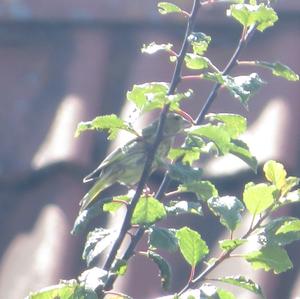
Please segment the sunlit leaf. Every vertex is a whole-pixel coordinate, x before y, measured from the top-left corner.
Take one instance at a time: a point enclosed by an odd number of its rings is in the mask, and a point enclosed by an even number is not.
[[[154,42],[153,42],[148,45],[143,45],[142,50],[141,48],[142,53],[153,54],[159,51],[167,51],[167,52],[171,50],[173,46],[173,45],[169,43],[167,44],[157,44]]]
[[[201,32],[192,32],[188,38],[188,39],[192,46],[194,54],[203,55],[206,51],[210,42],[211,42],[211,37]]]
[[[182,12],[181,8],[174,4],[169,2],[159,2],[158,5],[158,9],[159,13],[164,14],[176,13],[180,13]]]
[[[195,267],[204,256],[208,254],[209,250],[209,249],[206,244],[206,243],[201,237],[199,233],[187,227],[182,227],[181,229],[177,230],[176,235],[178,242],[180,251],[187,262],[187,263],[193,267]]]
[[[271,207],[275,200],[275,194],[276,188],[263,183],[259,184],[256,185],[252,183],[248,183],[245,187],[245,189],[243,195],[243,199],[246,206],[246,207],[251,214],[256,215],[264,211],[270,207]]]
[[[153,197],[148,196],[146,197],[141,197],[138,202],[133,213],[132,220],[131,218],[131,223],[135,225],[139,224],[140,225],[149,225],[154,223],[162,219],[166,216],[166,211],[163,204]]]
[[[293,266],[291,261],[285,249],[275,245],[269,246],[264,247],[260,250],[251,252],[245,255],[245,259],[249,262],[254,269],[262,269],[266,271],[272,270],[276,274],[284,272],[292,268]]]
[[[187,213],[200,215],[202,216],[203,215],[201,203],[197,202],[187,201],[171,201],[169,204],[169,206],[165,206],[166,209],[168,214],[173,215],[187,214]]]
[[[244,239],[237,239],[233,240],[227,239],[228,240],[223,240],[219,241],[219,244],[220,248],[226,251],[230,251],[235,249],[240,246],[246,243],[248,241]]]
[[[87,270],[82,273],[81,274],[78,279],[79,279],[79,281],[84,283],[85,287],[85,288],[90,289],[94,291],[98,288],[100,288],[104,286],[108,278],[108,272],[98,267],[94,267],[92,268]]]
[[[208,58],[201,56],[197,54],[191,53],[187,53],[185,57],[185,63],[187,68],[194,70],[200,70],[208,68],[212,64]]]
[[[272,160],[269,161],[264,164],[263,170],[267,179],[267,180],[274,184],[280,191],[286,183],[286,177],[287,173],[282,164]]]

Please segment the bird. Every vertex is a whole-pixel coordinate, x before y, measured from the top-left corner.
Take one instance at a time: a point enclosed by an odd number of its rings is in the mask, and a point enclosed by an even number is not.
[[[84,183],[91,182],[95,182],[91,189],[83,197],[80,202],[80,213],[96,202],[99,194],[105,189],[118,182],[118,183],[129,186],[134,186],[139,181],[142,174],[150,145],[154,142],[159,121],[158,119],[143,129],[140,137],[135,138],[131,140],[124,145],[117,148],[106,157],[95,170],[86,176],[83,180]],[[152,164],[151,172],[157,169],[166,158],[171,147],[175,135],[187,128],[191,125],[191,122],[180,115],[172,112],[169,112],[166,117],[165,123],[163,128],[162,139],[158,147],[155,158]]]

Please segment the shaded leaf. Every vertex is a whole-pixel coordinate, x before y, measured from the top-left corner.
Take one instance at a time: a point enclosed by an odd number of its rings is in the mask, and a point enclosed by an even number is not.
[[[244,207],[241,201],[235,197],[231,196],[225,196],[221,197],[213,197],[208,200],[208,206],[214,214],[220,217],[220,222],[231,231],[234,231],[239,223],[240,223],[242,217],[240,213],[244,211]]]
[[[165,206],[166,210],[167,210],[168,214],[175,215],[190,213],[192,214],[203,215],[201,203],[197,202],[185,201],[171,201],[169,204],[169,206]]]
[[[87,239],[84,250],[82,256],[83,259],[86,260],[88,266],[96,257],[97,257],[109,246],[113,243],[117,236],[117,232],[115,230],[111,230],[100,228],[96,228],[96,229],[88,234]]]
[[[193,267],[195,267],[204,256],[208,254],[209,250],[207,246],[205,241],[201,238],[201,235],[197,232],[187,227],[182,227],[181,229],[177,230],[176,235],[178,242],[180,251],[187,262],[187,263]]]
[[[141,197],[138,202],[134,210],[131,222],[134,225],[149,225],[154,223],[162,219],[166,216],[166,211],[163,204],[156,199],[152,197]]]
[[[275,195],[276,188],[263,183],[259,184],[256,185],[252,183],[248,183],[245,187],[245,189],[243,195],[243,199],[246,206],[246,207],[251,214],[256,215],[264,211],[270,207],[271,207],[275,200]]]
[[[264,298],[261,287],[256,283],[250,279],[243,276],[225,276],[227,277],[218,278],[219,281],[227,283],[232,285],[237,286],[250,291],[258,295],[262,298]]]
[[[254,251],[249,253],[245,255],[245,259],[249,262],[254,269],[262,269],[266,271],[272,270],[276,274],[284,272],[292,268],[293,266],[285,249],[275,245],[271,246],[267,246],[258,251]]]
[[[173,252],[178,250],[178,244],[177,239],[175,235],[176,234],[176,230],[175,229],[171,229],[155,227],[151,227],[149,231],[148,245],[152,248],[164,249],[165,250]]]
[[[188,165],[184,165],[180,163],[175,163],[177,164],[173,164],[169,165],[169,174],[171,178],[177,181],[182,182],[189,182],[198,180],[202,177],[202,173],[203,173],[202,169],[196,168],[194,168]]]
[[[196,194],[199,199],[206,201],[212,197],[217,197],[218,195],[218,191],[214,185],[209,181],[203,181],[197,180],[199,181],[193,181],[189,182],[189,181],[181,185],[179,185],[178,190],[182,192],[191,192]]]
[[[171,268],[167,261],[161,256],[158,254],[151,251],[148,251],[147,253],[149,258],[157,265],[160,271],[161,283],[164,290],[168,290],[170,287],[172,277],[172,273]]]

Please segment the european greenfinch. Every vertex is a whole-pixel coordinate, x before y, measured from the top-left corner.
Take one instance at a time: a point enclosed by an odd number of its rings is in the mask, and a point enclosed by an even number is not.
[[[82,199],[80,202],[80,212],[84,210],[96,201],[98,195],[105,189],[117,182],[125,185],[132,186],[136,184],[139,181],[143,171],[148,151],[154,140],[159,122],[158,119],[151,124],[143,129],[141,136],[134,139],[122,146],[117,148],[105,158],[97,168],[83,179],[84,183],[92,181],[97,181],[94,185]],[[175,135],[184,129],[190,126],[190,122],[179,115],[174,113],[168,113],[163,130],[163,135],[154,160],[152,166],[151,172],[157,169],[163,160],[166,158],[169,151]]]

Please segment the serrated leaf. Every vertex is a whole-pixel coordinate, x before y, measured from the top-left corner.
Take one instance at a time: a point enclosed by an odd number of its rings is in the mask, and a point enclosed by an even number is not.
[[[171,50],[173,46],[173,45],[169,43],[167,44],[157,44],[154,42],[153,42],[148,45],[143,45],[143,46],[141,50],[142,53],[153,54],[159,51],[167,51],[167,52]]]
[[[104,212],[108,212],[112,213],[117,211],[117,210],[123,206],[124,206],[125,203],[117,202],[120,201],[126,202],[129,203],[132,198],[131,196],[127,195],[119,195],[121,196],[117,196],[113,197],[111,202],[104,203],[103,206],[103,210]]]
[[[195,267],[203,257],[207,255],[209,251],[209,249],[199,233],[187,227],[184,227],[176,231],[176,238],[177,236],[180,251],[187,262],[187,263],[193,267]]]
[[[241,201],[235,197],[231,196],[224,196],[222,197],[213,197],[208,200],[208,206],[210,209],[215,215],[220,217],[220,222],[231,231],[234,231],[239,223],[240,223],[242,217],[240,213],[244,211],[244,207]]]
[[[263,61],[256,61],[255,64],[269,69],[271,70],[273,75],[276,76],[284,78],[287,80],[292,81],[298,81],[299,79],[299,75],[293,71],[290,67],[279,62],[271,63]]]
[[[177,239],[175,235],[177,230],[173,229],[169,229],[156,227],[151,227],[149,231],[148,246],[149,244],[150,248],[155,248],[162,249],[173,252],[177,251],[178,247]]]
[[[272,271],[277,274],[287,271],[293,267],[292,263],[285,249],[275,245],[271,246],[267,246],[258,251],[254,251],[249,253],[244,256],[245,258],[251,265],[255,269],[262,269],[266,271],[274,270]]]
[[[282,224],[276,232],[276,235],[281,234],[286,234],[290,232],[300,232],[300,220],[298,219],[295,219],[287,221],[283,224]]]
[[[136,108],[142,112],[145,112],[153,110],[162,108],[166,104],[170,104],[170,109],[174,110],[178,109],[180,101],[184,99],[189,98],[192,94],[192,90],[189,90],[183,93],[175,93],[171,95],[168,95],[169,84],[164,82],[152,82],[133,86],[132,90],[127,92],[127,99],[132,102],[136,107]]]
[[[134,225],[149,225],[154,223],[166,217],[166,211],[164,205],[156,199],[152,197],[148,196],[150,197],[141,197],[138,202],[134,210],[131,222]]]
[[[174,4],[169,2],[159,2],[158,5],[158,9],[159,13],[165,15],[165,14],[176,13],[180,13],[182,12],[181,8]]]
[[[205,69],[212,65],[212,64],[208,58],[201,56],[197,54],[191,53],[187,53],[185,56],[184,60],[185,60],[186,67],[193,70],[200,70]]]
[[[288,231],[284,233],[277,233],[278,230],[286,223],[292,222],[294,221],[298,221],[298,219],[293,217],[281,217],[270,220],[264,227],[263,227],[258,231],[257,242],[263,246],[271,246],[275,244],[275,246],[284,246],[289,244],[295,241],[300,239],[300,232],[298,231]]]
[[[231,16],[235,19],[245,27],[249,28],[251,26],[255,25],[258,30],[262,32],[267,28],[273,26],[278,19],[278,17],[274,9],[262,3],[258,5],[244,4],[235,4],[231,5],[229,10],[227,11],[227,15]]]
[[[270,207],[271,207],[275,200],[275,194],[276,188],[263,183],[259,184],[256,185],[252,183],[248,183],[245,187],[245,189],[243,195],[243,200],[246,206],[246,207],[251,214],[256,215],[264,211]]]
[[[191,192],[196,194],[199,199],[206,201],[212,197],[217,197],[218,195],[218,191],[214,185],[209,181],[202,181],[198,180],[198,181],[189,181],[184,184],[179,185],[178,190],[182,192]]]
[[[172,277],[172,273],[171,268],[167,261],[161,256],[158,254],[151,251],[148,251],[147,253],[149,258],[157,265],[160,271],[161,283],[164,290],[168,290],[170,287]]]
[[[98,267],[94,267],[92,268],[87,270],[82,273],[81,274],[78,279],[79,279],[80,282],[84,283],[85,288],[88,289],[95,291],[96,289],[104,286],[108,278],[108,272]]]
[[[257,295],[258,295],[262,298],[264,298],[261,287],[256,283],[250,279],[243,276],[225,276],[227,277],[218,278],[219,281],[233,285],[247,290],[252,292]]]
[[[223,155],[229,152],[230,146],[230,141],[231,141],[229,133],[223,128],[222,127],[210,124],[206,124],[206,125],[195,126],[185,131],[187,131],[189,135],[203,137],[201,138],[206,138],[214,143],[218,149],[221,155],[222,154]]]
[[[201,204],[197,202],[185,201],[171,201],[169,205],[165,207],[168,214],[175,215],[185,214],[187,213],[200,215],[202,216],[203,215],[202,208]]]
[[[245,239],[237,239],[233,240],[227,239],[228,240],[223,240],[219,241],[219,245],[222,250],[227,251],[231,251],[242,245],[246,243],[248,241]]]
[[[86,260],[88,266],[96,257],[97,257],[109,246],[113,243],[117,236],[117,234],[115,230],[111,230],[100,228],[96,228],[96,229],[88,234],[87,239],[84,250],[82,256],[83,259]]]
[[[90,121],[84,122],[80,122],[77,127],[75,134],[75,138],[76,137],[80,136],[81,133],[88,130],[96,130],[100,131],[107,130],[109,134],[108,139],[112,140],[116,138],[119,131],[120,130],[125,130],[136,135],[136,133],[134,129],[128,124],[124,121],[116,116],[114,113],[110,115],[99,116]]]
[[[189,182],[198,180],[202,177],[202,173],[203,173],[202,169],[196,168],[194,168],[188,165],[184,165],[180,163],[175,163],[177,164],[173,164],[169,165],[169,174],[171,178],[177,181],[182,182]]]
[[[213,113],[208,113],[205,118],[209,119],[211,121],[215,121],[220,122],[223,124],[222,126],[229,134],[232,139],[236,138],[246,131],[247,127],[247,119],[241,115],[225,113],[221,113],[217,114]]]
[[[179,148],[171,148],[168,154],[168,158],[171,160],[175,160],[181,157],[182,157],[182,161],[184,164],[188,164],[191,165],[194,161],[199,160],[199,158],[201,153],[201,149],[194,147],[183,147]]]
[[[78,298],[97,299],[98,297],[96,293],[91,290],[87,290],[76,282],[76,280],[72,280],[74,281],[70,281],[64,282],[59,284],[44,288],[36,292],[33,292],[28,295],[25,299],[40,299],[65,298],[69,299],[70,298]]]
[[[229,152],[230,153],[243,161],[249,166],[250,166],[252,170],[256,173],[257,171],[258,163],[256,157],[253,156],[250,151],[247,145],[247,144],[240,140],[236,139],[232,139],[231,142]]]
[[[287,173],[282,164],[272,160],[269,161],[264,164],[263,170],[267,179],[267,180],[274,184],[280,191],[282,188],[286,183],[286,177]]]
[[[211,42],[211,37],[201,32],[192,32],[188,38],[188,39],[192,46],[194,54],[203,55],[206,51],[210,42]]]

